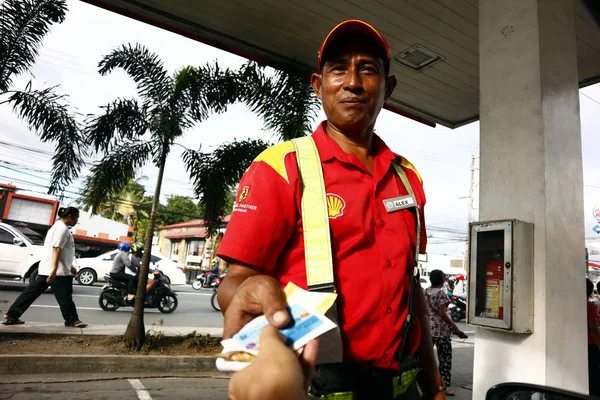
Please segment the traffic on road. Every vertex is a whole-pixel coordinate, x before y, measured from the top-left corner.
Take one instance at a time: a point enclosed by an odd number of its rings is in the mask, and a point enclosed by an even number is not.
[[[170,314],[164,314],[156,309],[145,309],[145,322],[147,326],[156,325],[200,327],[219,328],[223,326],[223,319],[221,313],[214,310],[210,302],[213,293],[213,289],[205,289],[195,290],[189,285],[172,285],[173,289],[177,295],[178,305],[176,311]],[[74,284],[73,289],[73,297],[82,319],[91,325],[127,325],[131,316],[132,308],[121,308],[111,312],[103,311],[99,305],[99,297],[103,286],[102,282],[91,286]],[[62,320],[60,310],[52,293],[50,289],[37,300],[23,316],[24,321],[29,321],[55,323]],[[27,285],[19,281],[0,281],[0,299],[8,301],[10,305],[24,289]]]

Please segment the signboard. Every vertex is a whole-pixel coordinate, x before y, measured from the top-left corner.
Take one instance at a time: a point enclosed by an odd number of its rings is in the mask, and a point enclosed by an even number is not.
[[[600,204],[597,204],[593,209],[593,216],[597,223],[592,229],[596,234],[600,235]]]

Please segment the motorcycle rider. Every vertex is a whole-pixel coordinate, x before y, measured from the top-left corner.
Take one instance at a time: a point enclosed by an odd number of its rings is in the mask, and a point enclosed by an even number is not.
[[[214,279],[218,276],[219,276],[220,264],[217,259],[218,258],[214,258],[211,262],[211,265],[214,267],[208,271],[210,272],[206,277],[206,279],[204,284],[203,287],[207,288],[211,287],[211,285]]]
[[[125,272],[127,268],[133,271],[136,268],[129,257],[130,255],[131,245],[127,242],[121,242],[118,247],[119,252],[118,252],[113,261],[112,268],[109,275],[114,279],[120,281],[124,281],[127,283],[128,291],[127,301],[132,301],[135,297],[137,280],[135,275],[131,275]]]
[[[131,247],[131,252],[129,256],[132,264],[132,268],[126,267],[125,271],[126,273],[134,276],[134,288],[137,288],[139,280],[139,273],[141,269],[141,262],[143,255],[144,249],[144,245],[140,242],[135,242]],[[152,277],[148,277],[148,280],[146,286],[146,295],[145,304],[148,304],[152,299],[151,293],[157,281]],[[153,271],[153,276],[155,277],[161,273],[158,271]]]
[[[465,276],[461,273],[460,273],[456,275],[456,281],[453,292],[453,295],[465,301],[467,296],[466,291],[466,285]]]

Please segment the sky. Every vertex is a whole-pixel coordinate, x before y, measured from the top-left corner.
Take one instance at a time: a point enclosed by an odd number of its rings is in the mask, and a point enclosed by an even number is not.
[[[140,43],[159,55],[169,73],[187,65],[197,66],[217,60],[221,66],[235,68],[245,63],[245,59],[172,33],[75,0],[70,0],[66,22],[54,26],[44,42],[31,75],[25,74],[15,81],[14,88],[23,89],[31,78],[34,89],[58,85],[57,91],[68,95],[69,104],[83,114],[99,114],[100,107],[119,97],[132,98],[136,93],[134,82],[120,69],[107,76],[100,76],[97,71],[98,61],[116,47],[125,43]],[[413,163],[422,175],[427,196],[426,219],[430,236],[429,252],[462,257],[463,245],[457,241],[466,237],[469,187],[472,159],[476,156],[474,177],[475,211],[477,216],[479,124],[475,123],[453,130],[440,126],[433,128],[384,110],[377,121],[376,130],[394,152],[401,154]],[[44,143],[4,104],[0,109],[0,182],[13,182],[22,188],[40,192],[47,190],[51,156],[54,148],[51,143]],[[587,239],[600,239],[592,229],[597,224],[592,215],[593,206],[600,203],[600,165],[598,161],[600,100],[600,84],[580,90],[580,97],[583,148],[585,233]],[[262,130],[262,122],[242,105],[233,105],[226,114],[214,115],[188,132],[178,143],[186,147],[208,151],[222,143],[248,138],[271,139],[272,133]],[[182,147],[174,146],[167,162],[162,192],[164,197],[176,194],[194,196],[181,157]],[[148,193],[153,193],[157,170],[154,166],[149,165],[140,172],[141,181]],[[68,188],[64,196],[75,197],[81,188],[87,171],[86,166],[81,177]],[[314,125],[326,117],[321,112]],[[65,202],[74,201],[65,197]]]

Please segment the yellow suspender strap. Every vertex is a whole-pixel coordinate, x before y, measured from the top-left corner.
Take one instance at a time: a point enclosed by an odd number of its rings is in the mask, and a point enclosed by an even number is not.
[[[401,180],[408,194],[413,197],[415,206],[417,225],[416,230],[416,244],[415,259],[414,259],[416,271],[413,272],[416,277],[416,272],[418,272],[418,257],[420,249],[420,244],[421,224],[418,204],[414,195],[414,192],[410,183],[403,168],[394,160],[391,165]]]
[[[297,153],[296,154],[302,186],[301,204],[307,281],[308,289],[312,291],[335,291],[328,212],[325,188],[322,168],[318,152],[312,137],[307,136],[291,140]]]
[[[416,219],[416,245],[414,257],[413,275],[409,279],[408,314],[404,326],[404,330],[399,350],[398,359],[402,362],[405,358],[409,356],[408,347],[408,337],[413,324],[416,319],[416,314],[414,300],[416,287],[421,285],[417,282],[418,272],[418,259],[420,248],[421,222],[420,219],[419,207],[416,199],[414,199]],[[405,172],[399,164],[394,160],[392,162],[392,166],[400,178],[409,195],[414,197],[414,193],[406,175]]]

